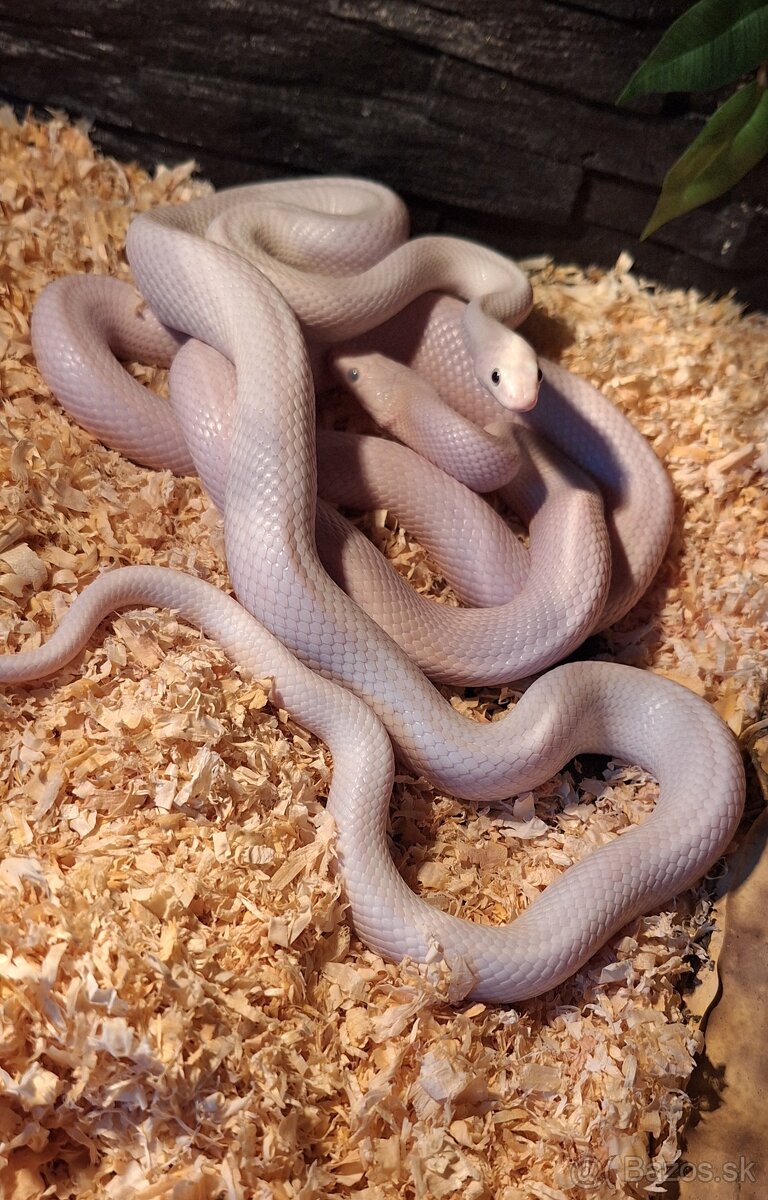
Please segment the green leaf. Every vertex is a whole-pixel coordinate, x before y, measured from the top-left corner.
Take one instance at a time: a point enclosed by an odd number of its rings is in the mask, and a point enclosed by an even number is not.
[[[655,92],[712,90],[737,79],[756,68],[768,58],[768,2],[764,0],[700,0],[670,27],[651,54],[632,77],[618,99],[619,104],[639,95]]]
[[[641,236],[643,240],[666,222],[711,200],[729,189],[768,153],[768,90],[754,81],[738,91],[716,111],[683,156],[674,164],[665,178],[657,205]]]

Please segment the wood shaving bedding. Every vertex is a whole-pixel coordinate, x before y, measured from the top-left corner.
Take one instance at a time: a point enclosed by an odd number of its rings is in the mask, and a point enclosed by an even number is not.
[[[558,991],[514,1008],[448,1003],[452,987],[438,963],[428,972],[382,962],[351,933],[335,867],[333,827],[323,808],[332,766],[325,748],[267,701],[267,682],[245,679],[215,646],[168,612],[125,612],[103,623],[84,653],[47,683],[0,692],[0,1194],[14,1200],[36,1197],[200,1197],[517,1200],[644,1195],[678,1160],[687,1081],[703,1039],[685,1001],[692,972],[711,977],[712,880],[629,927]],[[535,344],[602,388],[633,420],[667,463],[679,497],[676,536],[656,584],[634,611],[589,651],[672,675],[714,704],[737,734],[757,718],[768,658],[768,459],[765,443],[768,320],[735,305],[638,281],[624,255],[609,273],[531,262],[538,306],[526,329]],[[157,563],[193,572],[227,588],[220,521],[197,481],[141,469],[101,446],[63,415],[36,373],[29,342],[29,314],[40,287],[55,276],[83,270],[129,277],[121,249],[131,215],[156,203],[185,201],[205,190],[187,165],[154,174],[96,155],[85,130],[56,115],[44,124],[0,111],[0,356],[3,411],[0,427],[0,641],[6,653],[44,641],[72,600],[101,570],[123,563]],[[393,853],[408,882],[440,906],[476,921],[504,922],[570,863],[643,818],[654,802],[654,783],[635,769],[584,758],[531,796],[476,809],[400,774],[392,803]],[[446,586],[392,515],[378,513],[368,523],[400,568],[422,588],[444,596]],[[472,719],[493,719],[515,700],[512,690],[443,691]],[[160,372],[136,369],[145,382],[162,383]]]

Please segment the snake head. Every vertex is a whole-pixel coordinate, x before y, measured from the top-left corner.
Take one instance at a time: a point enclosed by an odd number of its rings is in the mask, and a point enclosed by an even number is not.
[[[507,292],[499,292],[470,301],[464,309],[463,322],[465,341],[477,380],[501,407],[507,410],[522,412],[532,409],[536,404],[542,376],[535,351],[523,337],[503,323],[509,308]]]
[[[434,389],[413,370],[379,353],[368,351],[354,353],[341,350],[331,354],[329,360],[331,371],[342,386],[352,394],[361,406],[382,428],[393,430],[406,411],[412,411],[419,403],[434,399]]]
[[[474,368],[478,380],[496,401],[506,409],[521,412],[529,411],[536,405],[542,375],[535,351],[519,334],[499,326],[474,357]]]

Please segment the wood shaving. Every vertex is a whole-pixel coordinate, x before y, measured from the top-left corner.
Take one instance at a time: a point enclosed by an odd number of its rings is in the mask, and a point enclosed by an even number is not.
[[[640,1196],[678,1160],[688,1077],[703,1040],[684,998],[692,973],[707,977],[712,881],[631,925],[558,991],[516,1008],[449,1004],[451,981],[438,961],[426,970],[382,962],[351,933],[335,866],[333,829],[323,807],[332,768],[326,749],[267,701],[268,682],[244,678],[216,647],[168,612],[140,611],[108,619],[78,658],[48,683],[0,691],[0,1192],[5,1198],[317,1198],[510,1200]],[[735,304],[638,280],[624,254],[612,272],[534,263],[537,306],[526,331],[537,346],[598,385],[637,425],[667,464],[679,496],[676,535],[657,582],[635,610],[588,651],[671,675],[713,703],[737,734],[756,719],[768,661],[768,458],[765,447],[768,320]],[[206,190],[189,165],[147,173],[96,154],[84,129],[55,114],[43,123],[0,111],[0,384],[4,406],[0,428],[0,644],[5,653],[44,642],[76,594],[103,569],[125,563],[157,563],[192,572],[227,588],[220,522],[197,481],[139,468],[100,446],[62,413],[36,372],[29,340],[30,309],[46,281],[77,270],[129,277],[122,246],[130,217],[153,204],[184,201]],[[504,922],[568,865],[644,817],[654,802],[654,784],[638,770],[586,758],[529,797],[475,809],[401,774],[392,802],[393,854],[408,882],[439,906],[475,921]],[[445,584],[391,514],[375,514],[369,526],[417,586],[445,596]],[[470,718],[493,719],[515,700],[511,690],[444,691]],[[161,387],[161,372],[136,369],[141,379]]]

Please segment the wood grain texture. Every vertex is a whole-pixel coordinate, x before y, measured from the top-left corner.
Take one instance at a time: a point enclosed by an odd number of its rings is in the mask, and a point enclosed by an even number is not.
[[[23,5],[0,0],[0,96],[20,107],[57,107],[92,120],[94,139],[107,151],[151,164],[193,158],[218,186],[279,175],[338,171],[375,176],[402,192],[413,208],[415,230],[459,230],[517,254],[551,252],[561,259],[609,265],[624,248],[635,257],[638,270],[663,281],[720,293],[735,288],[745,301],[768,309],[768,167],[762,165],[725,198],[661,230],[648,244],[637,241],[665,172],[701,127],[713,98],[650,98],[620,111],[614,99],[666,26],[689,5],[683,0],[442,0],[426,3],[403,0],[186,0],[137,0],[31,0]]]

